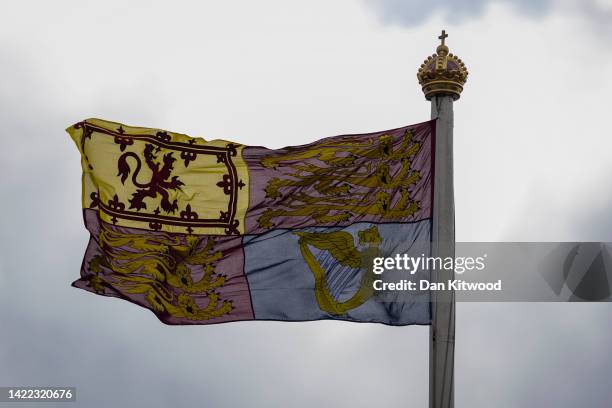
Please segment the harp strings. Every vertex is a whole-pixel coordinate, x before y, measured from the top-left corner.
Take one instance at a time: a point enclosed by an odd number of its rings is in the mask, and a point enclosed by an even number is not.
[[[345,293],[345,289],[355,282],[355,278],[360,274],[360,268],[352,268],[341,264],[327,251],[322,251],[315,256],[317,260],[326,273],[326,285],[332,297],[337,301],[343,301],[352,296],[352,293]]]

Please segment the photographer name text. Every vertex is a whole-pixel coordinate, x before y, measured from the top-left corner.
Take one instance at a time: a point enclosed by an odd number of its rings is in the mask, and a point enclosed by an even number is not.
[[[444,291],[448,290],[461,291],[502,291],[502,284],[501,280],[494,282],[468,282],[460,279],[448,280],[445,282],[433,282],[423,279],[417,281],[405,280],[406,279],[395,282],[385,282],[382,280],[375,280],[373,283],[374,290],[381,291]]]

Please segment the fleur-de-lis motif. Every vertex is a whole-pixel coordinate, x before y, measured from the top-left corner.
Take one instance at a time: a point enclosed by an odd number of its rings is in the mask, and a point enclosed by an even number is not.
[[[223,176],[223,180],[215,184],[218,186],[224,189],[224,194],[229,195],[232,193],[232,180],[231,176],[227,174]]]
[[[185,168],[186,167],[188,167],[189,163],[197,158],[197,154],[196,152],[188,151],[182,151],[180,156],[184,161]]]
[[[96,192],[92,192],[90,195],[90,197],[92,201],[90,204],[90,208],[94,208],[98,206],[100,202],[100,198],[98,193]]]
[[[120,151],[123,152],[128,145],[133,145],[133,143],[134,143],[132,139],[128,137],[117,135],[114,138],[114,140],[115,144],[119,144],[120,146]]]
[[[233,220],[228,227],[225,228],[225,233],[228,235],[239,235],[238,227],[239,225],[239,221],[237,220]]]
[[[232,144],[234,143],[230,143],[226,145],[227,151],[230,156],[234,157],[237,155],[237,151],[236,148],[240,145]]]
[[[222,163],[227,164],[227,157],[225,153],[218,153],[216,154],[217,158],[217,163]]]
[[[125,208],[125,204],[120,201],[117,194],[115,194],[113,198],[113,199],[108,201],[108,206],[112,209],[120,211],[123,211]]]
[[[156,138],[157,138],[163,141],[167,142],[171,140],[171,137],[167,132],[163,131],[158,131],[156,134]]]
[[[149,222],[149,226],[152,230],[157,231],[161,229],[162,228],[162,224],[160,222],[154,221],[153,222]]]
[[[198,219],[198,215],[196,212],[192,211],[190,204],[187,204],[185,211],[181,211],[179,216],[183,219],[190,220],[196,220]]]

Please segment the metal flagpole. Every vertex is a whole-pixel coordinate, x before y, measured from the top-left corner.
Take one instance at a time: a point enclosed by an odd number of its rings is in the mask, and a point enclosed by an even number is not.
[[[453,102],[459,98],[468,75],[466,68],[459,58],[450,53],[444,41],[448,36],[444,30],[438,38],[442,41],[434,55],[430,56],[421,66],[417,74],[418,79],[427,100],[431,100],[431,118],[436,119],[434,181],[433,223],[432,232],[432,256],[444,258],[454,257],[455,247],[454,197],[453,174]],[[455,336],[455,293],[451,290],[444,291],[432,291],[432,323],[430,327],[430,347],[429,408],[454,408],[454,358]],[[441,269],[432,271],[431,281],[446,283],[454,278],[454,271]]]

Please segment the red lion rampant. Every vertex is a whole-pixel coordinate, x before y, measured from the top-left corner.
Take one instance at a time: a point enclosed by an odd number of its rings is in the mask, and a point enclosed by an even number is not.
[[[146,209],[146,204],[142,201],[147,197],[156,198],[159,193],[162,197],[161,202],[161,208],[167,213],[173,213],[178,209],[177,200],[169,201],[169,190],[180,190],[180,186],[185,184],[178,179],[178,176],[173,176],[169,179],[173,169],[173,165],[176,160],[173,156],[173,153],[168,153],[163,156],[163,166],[159,163],[155,161],[157,157],[154,153],[155,147],[151,144],[146,144],[144,153],[145,162],[152,172],[152,176],[149,182],[145,183],[137,182],[137,178],[142,166],[141,158],[136,154],[132,152],[125,153],[118,158],[118,176],[121,176],[121,181],[123,185],[131,172],[131,170],[127,160],[130,156],[136,160],[136,168],[133,173],[131,179],[133,184],[139,188],[132,196],[129,200],[130,207],[137,210]]]

